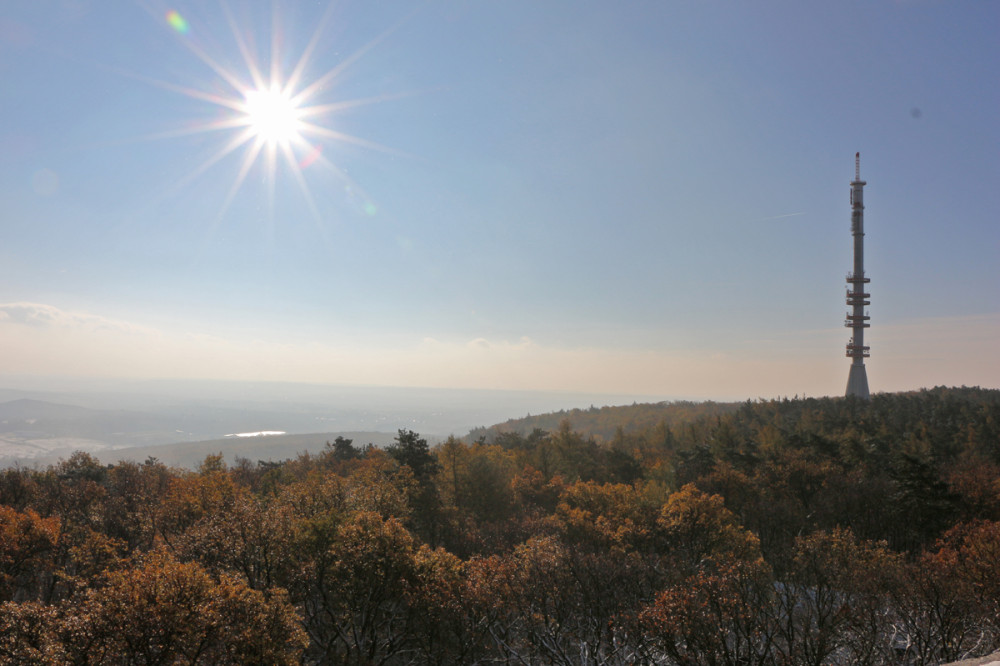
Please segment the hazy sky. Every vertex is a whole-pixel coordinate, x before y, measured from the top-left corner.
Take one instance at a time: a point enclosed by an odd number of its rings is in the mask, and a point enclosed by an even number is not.
[[[866,186],[866,269],[872,280],[869,381],[875,393],[943,384],[999,386],[1000,370],[1000,3],[985,1],[776,2],[444,0],[269,2],[37,0],[0,3],[0,374],[249,379],[384,385],[578,390],[714,399],[841,394],[847,382],[844,276],[851,268],[849,186],[858,150]],[[292,100],[267,92],[273,83],[293,88]]]

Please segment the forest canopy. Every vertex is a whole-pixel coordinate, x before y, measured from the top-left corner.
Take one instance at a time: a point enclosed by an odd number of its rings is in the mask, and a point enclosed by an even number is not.
[[[338,438],[319,453],[278,462],[206,458],[196,470],[169,468],[155,459],[106,465],[82,452],[45,469],[10,468],[0,471],[0,664],[245,664],[249,663],[370,664],[936,664],[1000,649],[1000,391],[973,388],[938,389],[873,396],[871,401],[822,398],[715,404],[680,403],[580,410],[482,429],[431,447],[418,433],[402,429],[386,450]]]

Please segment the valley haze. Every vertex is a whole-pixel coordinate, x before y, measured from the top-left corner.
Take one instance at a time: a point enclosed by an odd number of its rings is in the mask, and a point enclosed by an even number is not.
[[[209,453],[221,453],[229,463],[237,457],[268,460],[283,460],[304,451],[317,452],[338,435],[353,439],[356,446],[389,444],[400,429],[412,430],[436,442],[450,435],[463,436],[474,428],[532,414],[584,407],[663,401],[657,396],[586,393],[352,386],[266,382],[0,377],[0,464],[45,465],[82,450],[106,463],[155,457],[166,464],[193,467]],[[261,436],[241,437],[254,432]]]

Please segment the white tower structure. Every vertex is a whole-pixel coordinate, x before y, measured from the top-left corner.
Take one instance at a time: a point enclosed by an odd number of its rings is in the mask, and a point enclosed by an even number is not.
[[[847,274],[848,289],[845,302],[852,308],[847,314],[845,326],[853,330],[852,337],[846,346],[846,355],[852,359],[847,386],[846,395],[859,397],[865,400],[870,399],[870,395],[864,359],[870,356],[870,348],[864,344],[864,330],[870,327],[869,316],[865,309],[870,303],[870,294],[865,292],[866,286],[871,280],[864,274],[863,227],[863,188],[867,182],[860,180],[860,154],[856,152],[855,177],[851,184],[851,205],[852,209],[851,228],[853,239],[853,272]]]

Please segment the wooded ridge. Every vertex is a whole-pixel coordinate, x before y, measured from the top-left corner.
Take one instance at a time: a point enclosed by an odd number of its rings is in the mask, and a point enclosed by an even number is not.
[[[716,404],[677,403],[580,410],[513,421],[432,446],[417,433],[401,429],[389,448],[361,447],[340,436],[318,453],[278,462],[205,458],[196,471],[169,467],[155,459],[106,465],[83,452],[42,470],[11,468],[0,473],[0,663],[93,664],[490,664],[936,664],[989,653],[1000,647],[1000,391],[962,387],[874,395],[871,401],[819,398]]]

